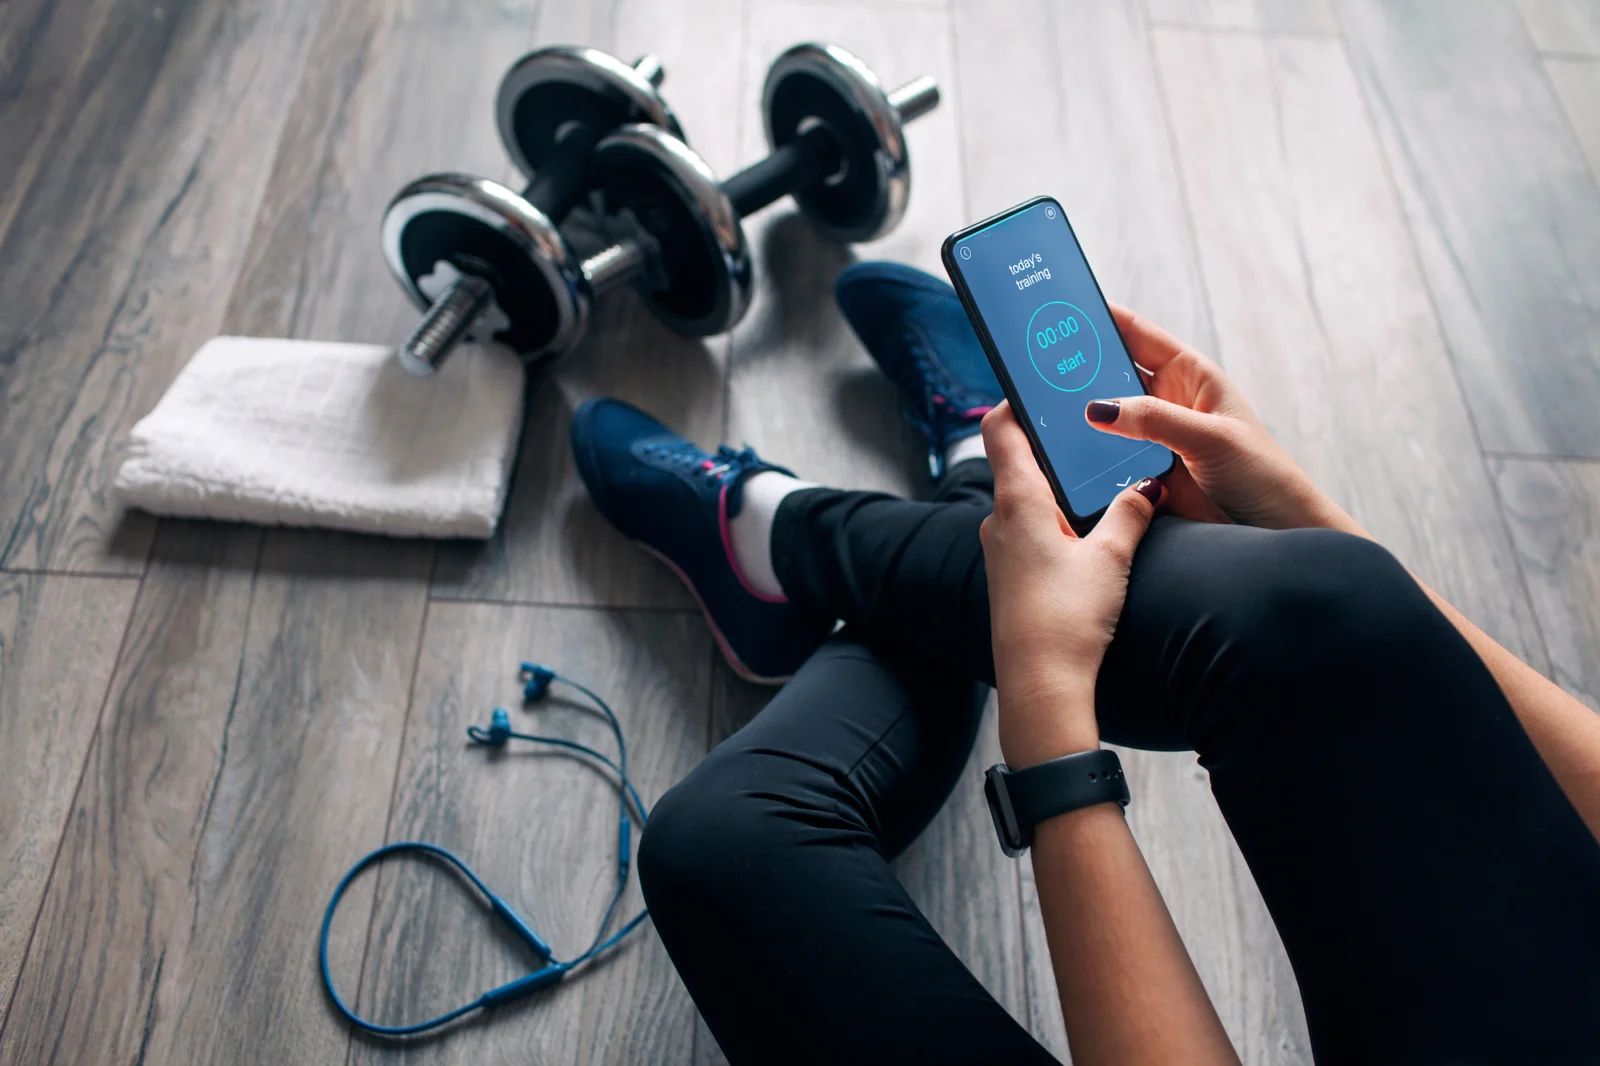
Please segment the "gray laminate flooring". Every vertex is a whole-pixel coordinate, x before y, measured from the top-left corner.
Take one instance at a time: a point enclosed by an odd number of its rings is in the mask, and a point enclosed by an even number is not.
[[[746,441],[818,481],[918,494],[928,487],[892,394],[831,305],[831,280],[852,257],[899,258],[934,271],[946,232],[1040,191],[1065,202],[1106,291],[1216,355],[1290,450],[1405,562],[1509,647],[1600,710],[1600,16],[1590,0],[526,0],[335,3],[331,0],[7,0],[0,21],[0,1064],[390,1061],[403,1053],[351,1037],[324,1002],[314,967],[316,921],[346,864],[383,841],[420,836],[459,850],[566,944],[597,918],[612,798],[592,775],[554,758],[483,759],[460,730],[516,696],[515,663],[533,655],[596,682],[627,720],[640,787],[654,799],[768,698],[727,671],[690,599],[667,571],[613,534],[587,504],[564,444],[571,409],[601,392],[636,401],[702,442]],[[917,182],[904,226],[876,244],[847,250],[821,241],[782,204],[748,224],[760,276],[756,304],[733,334],[700,342],[670,335],[628,293],[607,298],[583,347],[529,385],[527,427],[502,532],[489,545],[437,544],[169,521],[123,511],[109,490],[126,434],[202,342],[219,332],[395,343],[414,321],[375,245],[381,207],[404,180],[444,168],[509,179],[489,108],[501,72],[530,46],[565,41],[663,57],[670,97],[694,145],[723,174],[763,153],[757,98],[765,63],[802,38],[845,44],[891,82],[933,73],[945,103],[909,133]],[[1133,825],[1232,1038],[1249,1064],[1309,1062],[1303,1014],[1282,946],[1191,755],[1129,753]],[[1001,857],[981,806],[977,774],[998,752],[990,724],[954,797],[898,868],[936,926],[1010,1012],[1066,1055],[1029,867]],[[717,1062],[721,1057],[649,929],[582,981],[402,1054],[416,1061]],[[363,1011],[391,1020],[433,1012],[526,967],[439,873],[407,867],[362,881],[338,921],[332,966]]]

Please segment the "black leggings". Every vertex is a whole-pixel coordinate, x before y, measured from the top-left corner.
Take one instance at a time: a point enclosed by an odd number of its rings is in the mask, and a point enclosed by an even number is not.
[[[1542,762],[1484,664],[1387,551],[1362,539],[1325,531],[1274,532],[1158,518],[1137,553],[1125,609],[1099,678],[1096,713],[1106,740],[1140,748],[1196,751],[1283,939],[1300,986],[1314,1051],[1319,1062],[1593,1062],[1600,1058],[1600,849]],[[780,508],[773,538],[777,574],[800,608],[847,623],[748,726],[724,743],[657,805],[640,849],[640,875],[655,925],[701,1013],[731,1062],[1053,1062],[977,982],[919,913],[888,865],[941,806],[969,755],[992,665],[980,527],[993,490],[985,462],[957,467],[934,504],[824,488],[793,493]]]

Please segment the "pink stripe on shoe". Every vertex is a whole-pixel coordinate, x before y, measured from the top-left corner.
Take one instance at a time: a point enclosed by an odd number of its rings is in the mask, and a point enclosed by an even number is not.
[[[637,546],[669,568],[684,584],[698,605],[719,649],[736,675],[747,681],[765,685],[780,685],[785,683],[794,675],[768,676],[758,674],[749,668],[737,654],[722,632],[697,589],[684,571],[665,555],[642,541],[633,541]]]
[[[788,603],[787,597],[779,595],[775,597],[759,591],[752,586],[740,569],[731,540],[731,534],[727,503],[730,481],[724,481],[719,494],[718,510],[719,528],[726,557],[735,576],[745,591],[759,600],[769,603]]]

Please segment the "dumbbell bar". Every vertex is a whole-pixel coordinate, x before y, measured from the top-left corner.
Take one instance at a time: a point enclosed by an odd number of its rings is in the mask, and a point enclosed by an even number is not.
[[[836,45],[800,44],[783,53],[768,72],[763,94],[766,134],[774,153],[720,186],[709,166],[680,139],[640,124],[620,128],[600,143],[591,162],[607,220],[622,232],[622,239],[581,263],[553,243],[539,250],[541,273],[552,282],[538,302],[545,321],[542,344],[518,347],[527,355],[554,355],[568,348],[583,332],[562,325],[584,322],[595,296],[632,280],[653,313],[675,331],[688,335],[711,335],[732,328],[748,307],[754,271],[739,219],[789,193],[814,226],[825,234],[844,241],[870,240],[891,230],[902,218],[910,192],[910,167],[902,126],[938,104],[938,86],[926,77],[888,93],[860,60]]]
[[[748,307],[752,271],[739,220],[789,194],[823,233],[845,241],[872,240],[899,223],[909,198],[909,162],[901,126],[935,109],[940,93],[934,80],[924,77],[886,93],[866,66],[842,48],[809,44],[789,49],[772,67],[763,93],[771,155],[718,185],[698,157],[675,139],[643,126],[624,126],[601,142],[592,161],[607,212],[632,216],[641,233],[599,253],[584,264],[584,278],[594,295],[645,274],[654,263],[659,284],[641,289],[652,310],[677,332],[709,336],[732,328]]]
[[[432,175],[410,183],[395,197],[385,215],[382,238],[386,259],[402,286],[426,315],[396,355],[408,371],[431,375],[460,341],[473,333],[495,333],[514,343],[546,325],[537,299],[552,283],[539,273],[540,254],[529,254],[530,242],[545,256],[565,251],[557,226],[588,189],[592,150],[604,135],[624,124],[645,122],[682,137],[680,124],[657,91],[665,73],[658,59],[648,55],[629,65],[594,49],[559,46],[530,53],[510,69],[497,92],[497,124],[508,153],[530,181],[520,194],[485,179],[456,174]]]

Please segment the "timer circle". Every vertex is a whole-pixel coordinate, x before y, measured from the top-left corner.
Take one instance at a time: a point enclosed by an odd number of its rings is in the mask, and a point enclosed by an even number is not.
[[[1027,352],[1032,366],[1043,381],[1058,391],[1073,393],[1086,389],[1097,377],[1102,361],[1102,346],[1098,331],[1091,318],[1075,305],[1062,301],[1050,301],[1040,306],[1030,318],[1026,332]]]

